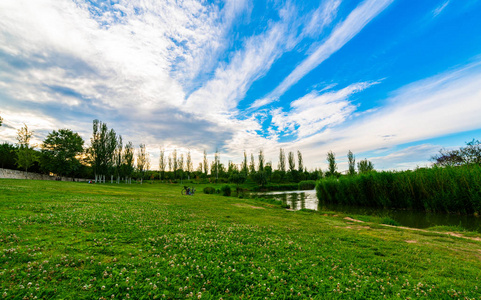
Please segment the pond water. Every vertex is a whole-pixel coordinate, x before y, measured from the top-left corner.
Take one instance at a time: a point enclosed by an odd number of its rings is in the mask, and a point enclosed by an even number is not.
[[[481,217],[477,217],[470,215],[464,215],[437,213],[428,213],[419,211],[403,210],[395,210],[363,207],[339,205],[323,204],[318,201],[315,190],[299,191],[277,192],[259,193],[255,194],[260,197],[279,200],[288,205],[295,210],[305,209],[318,210],[324,210],[335,211],[350,214],[378,216],[387,216],[394,220],[403,226],[417,228],[426,228],[436,226],[460,226],[468,230],[473,231],[481,232]]]

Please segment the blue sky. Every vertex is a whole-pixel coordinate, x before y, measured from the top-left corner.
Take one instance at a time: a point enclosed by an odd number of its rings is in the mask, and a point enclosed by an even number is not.
[[[214,1],[165,1],[143,0],[126,1],[42,0],[35,1],[5,0],[0,2],[0,115],[4,120],[4,126],[0,127],[0,141],[15,142],[16,130],[24,123],[35,131],[35,142],[40,143],[48,132],[61,128],[69,128],[80,133],[87,143],[91,135],[92,119],[99,119],[136,145],[146,143],[154,169],[158,166],[159,148],[185,153],[190,150],[197,164],[204,150],[211,156],[218,148],[223,162],[240,162],[244,152],[257,154],[262,148],[268,160],[276,167],[280,147],[287,152],[300,150],[308,168],[326,167],[326,153],[331,150],[336,153],[340,170],[346,169],[346,154],[351,149],[358,159],[371,159],[377,169],[407,169],[430,164],[429,158],[441,148],[459,147],[472,139],[481,137],[481,0],[384,0],[258,1],[250,0]]]

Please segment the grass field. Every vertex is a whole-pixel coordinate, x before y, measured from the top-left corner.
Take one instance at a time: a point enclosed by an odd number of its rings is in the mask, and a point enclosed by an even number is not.
[[[198,193],[193,196],[181,196],[179,185],[146,184],[142,185],[96,185],[49,181],[0,180],[0,295],[6,299],[179,299],[191,298],[214,299],[383,299],[481,299],[481,242],[478,235],[471,233],[467,239],[436,232],[416,231],[359,222],[329,212],[291,211],[260,201]]]

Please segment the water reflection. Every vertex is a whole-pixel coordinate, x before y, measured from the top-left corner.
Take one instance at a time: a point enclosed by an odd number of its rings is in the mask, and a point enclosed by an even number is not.
[[[279,200],[288,205],[294,210],[306,209],[317,210],[327,210],[360,215],[383,216],[387,216],[404,226],[416,228],[426,228],[436,226],[458,226],[473,231],[481,232],[481,218],[473,216],[465,215],[434,213],[428,213],[416,211],[400,210],[393,210],[340,205],[327,205],[320,203],[317,198],[315,190],[307,191],[272,192],[259,194],[257,195],[261,197]]]

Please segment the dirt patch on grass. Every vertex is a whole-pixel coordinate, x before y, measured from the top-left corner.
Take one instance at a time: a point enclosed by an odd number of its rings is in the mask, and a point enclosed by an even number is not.
[[[347,220],[353,222],[364,223],[364,221],[354,219],[349,217],[345,217],[344,220]]]
[[[256,209],[266,209],[263,207],[253,206],[251,205],[239,203],[233,204],[234,206],[241,207]]]
[[[407,240],[404,242],[409,243],[416,243],[419,241],[413,240]]]
[[[448,232],[432,231],[423,229],[406,227],[402,226],[394,226],[385,224],[381,224],[379,225],[383,226],[402,229],[416,231],[429,233],[433,233],[451,236],[460,238],[467,239],[475,241],[481,241],[481,238],[477,237],[468,237],[461,234],[460,233]]]

